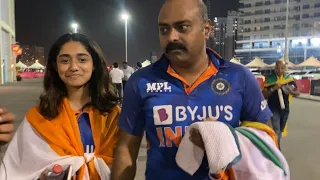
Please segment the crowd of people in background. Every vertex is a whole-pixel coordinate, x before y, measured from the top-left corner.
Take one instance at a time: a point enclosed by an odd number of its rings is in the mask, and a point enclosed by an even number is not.
[[[118,62],[114,62],[112,67],[111,67],[109,72],[110,74],[111,80],[114,86],[115,86],[116,92],[119,97],[123,97],[123,93],[122,93],[126,84],[126,83],[132,74],[136,71],[142,68],[142,66],[141,62],[137,62],[135,68],[129,66],[127,62],[123,62],[122,67],[119,67],[119,63]]]

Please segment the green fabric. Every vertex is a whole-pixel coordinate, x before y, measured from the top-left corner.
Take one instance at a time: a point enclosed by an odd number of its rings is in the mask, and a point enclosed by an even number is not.
[[[240,154],[227,166],[227,169],[233,165],[236,164],[241,160],[242,156],[240,147],[239,143],[239,139],[235,131],[235,130],[231,125],[227,124],[226,124],[229,128],[231,132],[234,137],[236,144]]]
[[[236,128],[236,131],[240,132],[240,133],[248,138],[265,156],[277,166],[284,171],[284,175],[287,176],[287,174],[285,171],[281,162],[277,156],[275,154],[261,139],[251,132],[245,129],[241,128]]]
[[[266,77],[265,87],[271,86],[277,83],[278,83],[278,78],[276,74],[274,73],[272,73],[272,74]],[[295,80],[288,75],[286,74],[283,75],[283,80],[279,81],[279,83],[284,84],[294,81]]]

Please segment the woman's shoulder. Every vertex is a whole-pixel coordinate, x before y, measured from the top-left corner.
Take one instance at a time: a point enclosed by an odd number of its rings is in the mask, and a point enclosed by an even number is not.
[[[113,116],[117,116],[116,117],[120,115],[121,109],[117,104],[116,106],[114,106],[109,114],[109,115]]]
[[[30,116],[39,115],[40,113],[39,105],[36,105],[34,106],[27,111],[26,116]]]

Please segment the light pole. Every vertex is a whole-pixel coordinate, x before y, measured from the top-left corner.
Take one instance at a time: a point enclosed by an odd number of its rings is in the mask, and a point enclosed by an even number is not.
[[[284,61],[287,63],[289,63],[289,55],[288,40],[288,26],[289,10],[289,0],[287,0],[286,7],[286,20],[285,25],[286,23],[285,32],[285,42],[284,47],[285,45],[284,50]]]
[[[125,62],[128,62],[128,54],[127,39],[127,31],[128,27],[127,29],[129,16],[127,13],[123,13],[121,16],[121,17],[125,22],[125,52],[126,50],[125,54],[126,54]]]
[[[78,31],[78,24],[76,23],[72,23],[71,25],[73,33],[77,33]]]

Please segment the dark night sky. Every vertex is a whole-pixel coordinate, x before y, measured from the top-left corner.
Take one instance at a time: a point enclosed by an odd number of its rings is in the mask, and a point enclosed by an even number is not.
[[[16,0],[16,41],[22,44],[35,45],[45,47],[46,56],[50,47],[57,37],[68,32],[71,22],[76,21],[79,25],[79,32],[83,33],[98,42],[105,54],[109,64],[115,61],[122,62],[125,58],[124,22],[120,18],[120,13],[126,9],[130,14],[131,18],[128,25],[128,60],[130,65],[138,61],[143,61],[150,56],[150,51],[155,51],[160,55],[161,51],[159,45],[157,23],[157,17],[163,0],[125,0],[96,0]],[[238,0],[214,0],[215,4],[212,10],[214,16],[226,16],[228,10],[236,10],[238,5]]]

